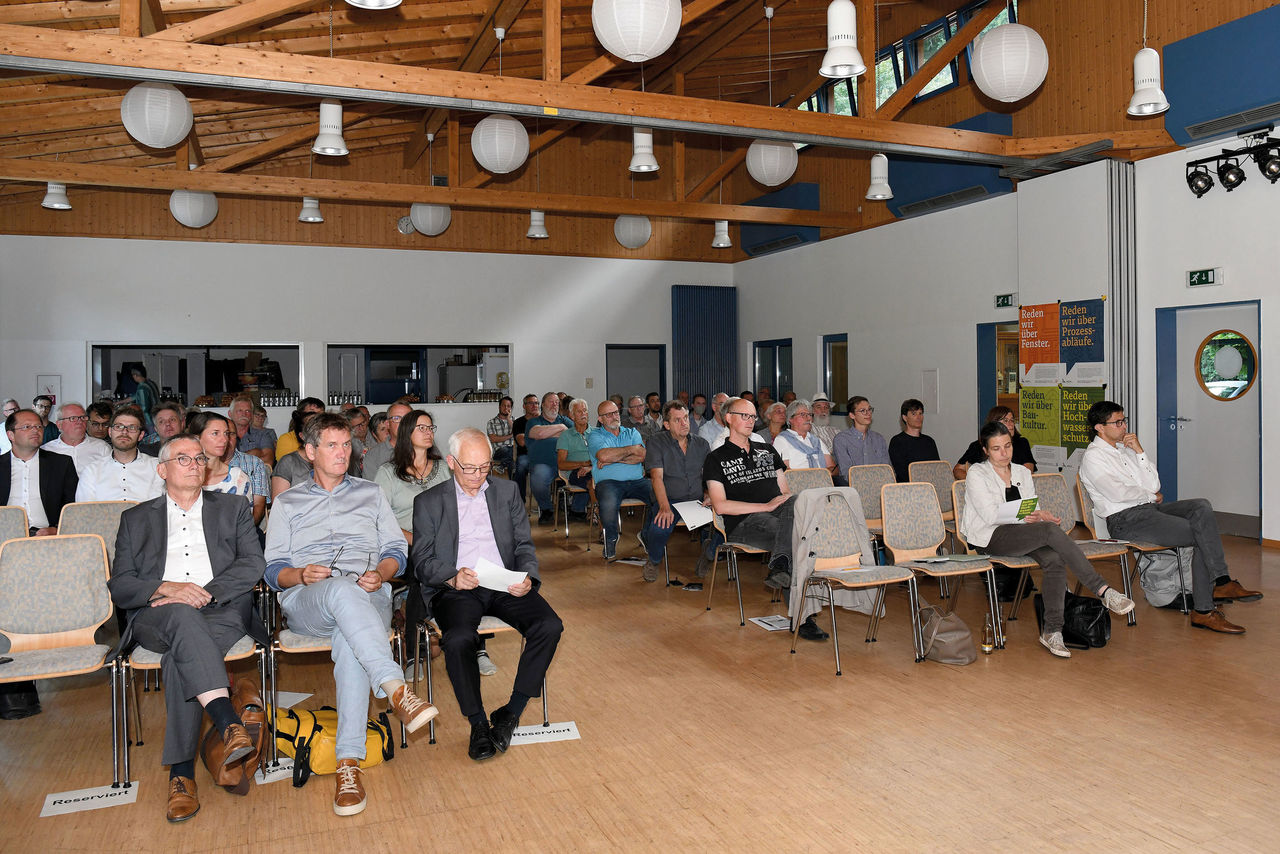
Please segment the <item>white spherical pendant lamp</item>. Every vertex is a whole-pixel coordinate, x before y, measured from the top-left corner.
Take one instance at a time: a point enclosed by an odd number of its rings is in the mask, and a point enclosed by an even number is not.
[[[852,0],[833,0],[827,8],[827,49],[818,73],[824,77],[840,79],[859,76],[866,71],[866,66],[856,46],[856,13]]]
[[[171,193],[169,205],[172,216],[181,224],[189,228],[196,229],[204,228],[214,220],[218,213],[218,201],[213,193],[201,191],[176,190]]]
[[[346,0],[348,5],[365,10],[376,11],[384,10],[394,8],[400,5],[403,0]]]
[[[978,41],[972,53],[971,70],[975,83],[984,94],[998,101],[1009,103],[1021,100],[1032,94],[1044,81],[1048,68],[1048,53],[1042,38],[1029,27],[1018,24],[1005,24],[990,31]]]
[[[126,93],[121,102],[121,118],[125,128],[132,138],[144,146],[159,149],[173,148],[186,139],[192,129],[193,117],[190,105],[186,98],[175,86],[166,83],[144,82],[134,86]]]
[[[451,222],[451,209],[447,206],[416,203],[411,206],[410,219],[415,229],[426,236],[438,236],[448,228]]]
[[[609,52],[629,62],[644,62],[660,55],[672,45],[678,33],[682,15],[680,0],[592,0],[592,26],[598,39]]]
[[[526,236],[529,239],[549,239],[549,234],[546,228],[545,219],[545,212],[540,210],[530,210],[530,224]]]
[[[865,197],[870,200],[887,200],[893,198],[893,193],[889,184],[889,167],[887,157],[882,153],[873,154],[870,161],[870,184]]]
[[[643,247],[649,240],[652,232],[650,220],[646,216],[621,215],[616,218],[614,229],[616,239],[624,247],[630,249],[637,249]]]
[[[518,120],[506,115],[490,115],[478,122],[471,137],[471,146],[474,158],[484,170],[497,174],[505,174],[520,168],[524,164],[529,152],[529,141],[526,129]]]
[[[766,186],[777,186],[783,184],[793,176],[798,164],[798,155],[793,144],[785,141],[765,140],[754,140],[749,147],[746,158],[746,166],[753,179]]]
[[[1147,116],[1156,115],[1167,111],[1170,105],[1161,87],[1160,56],[1154,49],[1144,47],[1134,56],[1134,71],[1135,91],[1127,109],[1128,114],[1134,116]]]

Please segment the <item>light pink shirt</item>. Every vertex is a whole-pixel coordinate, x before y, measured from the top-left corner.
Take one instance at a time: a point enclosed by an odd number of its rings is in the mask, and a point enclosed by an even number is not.
[[[460,486],[455,477],[454,482],[458,505],[458,528],[459,532],[456,569],[474,568],[481,556],[500,566],[504,565],[494,535],[486,495],[488,483],[484,482],[474,497],[467,494]]]

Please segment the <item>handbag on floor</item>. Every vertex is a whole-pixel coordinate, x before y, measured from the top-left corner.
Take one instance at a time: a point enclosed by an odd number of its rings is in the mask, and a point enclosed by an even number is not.
[[[324,775],[336,773],[337,762],[336,749],[337,711],[331,707],[325,706],[317,710],[276,709],[274,730],[280,752],[294,759],[293,774],[293,787],[302,787],[313,773]],[[386,712],[381,712],[376,719],[366,721],[366,757],[358,763],[363,770],[394,757],[394,741],[390,722]]]
[[[1104,647],[1110,639],[1111,633],[1110,614],[1101,600],[1091,597],[1078,596],[1067,590],[1064,600],[1064,619],[1062,631],[1064,645],[1070,648],[1083,650]],[[1042,635],[1044,628],[1044,603],[1042,594],[1036,594],[1034,602],[1038,626]]]
[[[944,613],[941,607],[920,600],[919,614],[921,619],[925,653],[927,659],[941,663],[956,665],[968,665],[977,659],[977,651],[970,631],[965,623],[954,613]]]

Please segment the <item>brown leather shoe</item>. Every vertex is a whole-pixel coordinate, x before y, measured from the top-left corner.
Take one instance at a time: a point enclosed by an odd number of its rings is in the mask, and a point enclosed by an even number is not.
[[[256,680],[246,677],[237,681],[231,698],[234,710],[240,718],[253,745],[253,751],[245,757],[245,766],[250,775],[259,764],[263,751],[267,729],[265,715],[265,707]]]
[[[223,761],[223,766],[229,766],[243,759],[254,751],[254,743],[250,738],[244,726],[240,724],[230,724],[222,734],[225,750]]]
[[[1201,628],[1222,633],[1233,634],[1245,634],[1245,628],[1228,621],[1221,610],[1216,608],[1210,612],[1205,614],[1193,611],[1191,615],[1191,625],[1195,628]]]
[[[342,759],[337,761],[336,776],[336,789],[333,807],[335,814],[339,816],[355,815],[363,811],[367,805],[367,796],[362,784],[362,772],[356,759]]]
[[[1252,602],[1263,598],[1263,594],[1258,591],[1245,589],[1236,579],[1230,579],[1225,583],[1216,585],[1212,594],[1215,600]]]
[[[192,779],[180,776],[169,779],[169,791],[166,814],[167,820],[172,823],[176,823],[188,820],[196,814],[200,808],[197,796],[196,785]]]
[[[403,722],[408,732],[412,733],[422,726],[426,724],[438,714],[437,708],[417,697],[406,685],[402,685],[394,693],[390,699],[393,711],[398,718]]]

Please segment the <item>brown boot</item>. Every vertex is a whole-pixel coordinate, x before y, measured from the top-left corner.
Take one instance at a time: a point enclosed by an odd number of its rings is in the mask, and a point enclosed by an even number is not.
[[[192,779],[180,776],[170,778],[166,815],[167,820],[172,823],[183,822],[193,817],[201,808],[198,801],[196,785]]]
[[[362,772],[356,759],[341,759],[337,761],[336,776],[336,790],[333,805],[334,813],[339,816],[350,816],[363,812],[367,805],[367,796],[362,783]]]
[[[389,699],[394,713],[404,724],[408,732],[412,733],[435,717],[438,712],[437,708],[419,698],[411,691],[407,685],[401,685]]]

